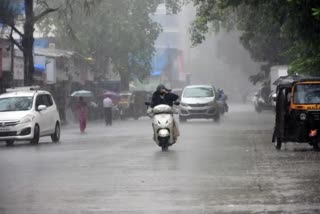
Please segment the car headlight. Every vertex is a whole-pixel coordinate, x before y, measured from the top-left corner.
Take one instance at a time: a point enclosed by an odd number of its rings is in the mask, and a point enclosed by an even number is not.
[[[212,101],[206,104],[209,106],[211,106],[215,105],[215,101]]]
[[[189,107],[189,105],[185,103],[180,103],[180,106],[185,107]]]
[[[20,121],[21,124],[28,123],[29,123],[33,121],[33,117],[29,116],[28,116],[24,118]]]
[[[308,118],[307,117],[306,113],[301,113],[300,116],[300,120],[304,121]]]

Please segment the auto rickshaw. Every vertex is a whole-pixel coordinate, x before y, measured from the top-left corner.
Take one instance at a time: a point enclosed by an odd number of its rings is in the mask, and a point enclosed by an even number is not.
[[[138,119],[143,116],[146,116],[147,109],[144,104],[146,100],[150,97],[150,93],[146,91],[140,90],[136,90],[134,91],[121,93],[120,96],[119,106],[120,112],[120,117],[122,120],[131,117],[137,120]]]
[[[278,81],[277,88],[277,95],[275,99],[276,103],[276,114],[275,125],[272,142],[275,144],[276,149],[280,150],[283,143],[291,142],[308,143],[313,146],[314,150],[319,151],[320,131],[320,78],[304,78],[291,76],[287,76]]]
[[[118,104],[119,111],[120,117],[121,120],[125,120],[123,119],[130,117],[132,113],[131,111],[132,93],[130,92],[124,92],[120,93],[120,100]]]

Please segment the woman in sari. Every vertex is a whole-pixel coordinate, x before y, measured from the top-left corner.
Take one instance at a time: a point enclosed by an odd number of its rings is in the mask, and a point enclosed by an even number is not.
[[[79,122],[80,128],[80,132],[83,133],[84,133],[86,128],[87,118],[88,108],[86,103],[83,98],[84,97],[80,97],[79,100],[77,107]]]

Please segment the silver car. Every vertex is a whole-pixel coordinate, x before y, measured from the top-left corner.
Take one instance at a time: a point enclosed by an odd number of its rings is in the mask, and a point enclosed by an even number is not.
[[[184,89],[181,97],[181,101],[179,113],[179,118],[180,122],[184,122],[188,119],[203,118],[208,119],[212,119],[216,122],[220,120],[220,113],[218,105],[216,101],[216,95],[215,91],[213,87],[209,85],[191,85],[193,86],[188,86]]]

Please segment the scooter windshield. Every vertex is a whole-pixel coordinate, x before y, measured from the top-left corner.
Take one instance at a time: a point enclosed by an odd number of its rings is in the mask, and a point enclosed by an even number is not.
[[[172,107],[171,107],[167,105],[159,105],[153,108],[153,113],[156,114],[164,114],[162,113],[172,114],[173,112],[173,111]]]

